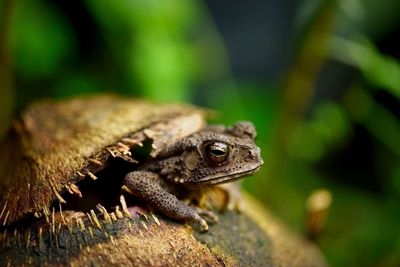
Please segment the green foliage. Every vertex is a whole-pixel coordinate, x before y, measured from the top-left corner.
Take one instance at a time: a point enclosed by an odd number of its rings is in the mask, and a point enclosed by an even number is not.
[[[331,102],[322,103],[317,107],[315,109],[313,118],[303,123],[295,133],[291,142],[292,147],[289,150],[292,155],[306,160],[315,161],[319,160],[322,156],[326,154],[329,149],[341,142],[345,138],[349,131],[350,123],[343,108],[338,104]]]
[[[13,29],[15,37],[15,48],[16,70],[21,79],[32,80],[51,77],[58,70],[62,69],[63,65],[68,58],[72,56],[75,46],[73,35],[65,18],[55,9],[50,5],[45,5],[42,1],[36,0],[28,1],[17,6],[14,28]]]
[[[377,50],[371,42],[366,39],[362,42],[358,42],[337,37],[332,37],[332,56],[336,59],[360,69],[365,77],[370,83],[383,89],[400,98],[400,62],[394,58],[383,55]]]
[[[192,40],[188,39],[189,31],[195,22],[198,8],[196,4],[183,3],[179,1],[153,2],[137,0],[139,1],[87,1],[90,7],[104,29],[109,43],[122,48],[123,63],[127,72],[127,76],[132,76],[134,80],[130,79],[131,87],[138,86],[140,94],[145,97],[158,100],[184,100],[189,98],[190,79],[193,79],[193,68],[196,64],[191,46]]]

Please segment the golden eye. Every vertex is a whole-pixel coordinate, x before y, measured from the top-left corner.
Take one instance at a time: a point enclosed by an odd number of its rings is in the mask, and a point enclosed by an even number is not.
[[[220,142],[212,142],[214,143],[210,143],[205,146],[205,154],[208,160],[214,163],[220,163],[224,161],[228,158],[230,150],[229,146],[227,144]]]

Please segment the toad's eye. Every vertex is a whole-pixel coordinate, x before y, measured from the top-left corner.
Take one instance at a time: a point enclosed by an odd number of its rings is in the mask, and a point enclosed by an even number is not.
[[[210,143],[205,146],[205,154],[208,160],[214,163],[221,163],[227,159],[229,155],[230,149],[228,145],[224,143],[220,142],[212,142],[214,143]]]

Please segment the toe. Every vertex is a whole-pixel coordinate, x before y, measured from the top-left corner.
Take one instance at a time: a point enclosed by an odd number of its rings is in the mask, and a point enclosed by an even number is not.
[[[201,216],[206,218],[211,223],[217,223],[218,221],[218,216],[216,216],[213,212],[205,210],[200,208],[196,208],[196,212]]]

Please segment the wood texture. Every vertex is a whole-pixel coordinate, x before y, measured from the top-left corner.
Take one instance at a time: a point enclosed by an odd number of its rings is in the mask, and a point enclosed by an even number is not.
[[[151,103],[139,100],[129,99],[108,95],[84,97],[59,102],[49,101],[43,101],[30,106],[14,124],[6,139],[1,143],[0,158],[0,224],[9,224],[30,214],[34,213],[38,216],[42,215],[50,205],[65,189],[65,185],[77,182],[87,175],[95,179],[93,175],[104,167],[107,160],[110,156],[106,148],[115,145],[120,139],[158,122],[192,114],[204,114],[198,109],[183,105]]]

